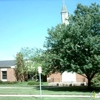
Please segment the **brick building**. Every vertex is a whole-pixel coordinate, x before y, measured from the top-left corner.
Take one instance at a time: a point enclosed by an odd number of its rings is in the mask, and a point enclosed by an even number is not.
[[[47,82],[52,83],[57,83],[61,82],[66,83],[73,83],[71,82],[76,83],[87,83],[87,79],[84,77],[76,73],[73,73],[65,71],[66,72],[61,73],[63,74],[59,73],[56,73],[47,75]],[[15,60],[6,60],[4,61],[0,61],[0,80],[3,81],[8,81],[12,82],[13,81],[17,81],[15,75],[15,71],[14,70],[16,61],[15,63]],[[43,76],[42,79],[45,79],[46,82],[46,75],[45,78]]]
[[[0,61],[0,80],[3,81],[16,81],[15,72],[14,70],[15,66],[15,60],[6,60],[4,61]]]
[[[73,73],[65,71],[65,72],[62,73],[62,74],[58,72],[51,74],[50,73],[47,77],[47,80],[49,84],[57,84],[61,83],[64,84],[62,83],[70,84],[81,85],[82,84],[86,85],[88,81],[87,82],[87,78],[79,74],[75,73]]]

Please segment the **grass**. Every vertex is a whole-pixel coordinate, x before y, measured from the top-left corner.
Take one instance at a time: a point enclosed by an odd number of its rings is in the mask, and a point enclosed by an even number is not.
[[[1,86],[6,87],[30,87],[30,85],[28,85],[28,82],[18,82],[14,84],[0,84],[0,87],[3,87]]]
[[[78,87],[70,86],[72,87],[62,87],[52,86],[48,86],[47,87],[47,83],[45,83],[46,86],[42,86],[42,94],[47,95],[45,94],[55,95],[53,94],[60,95],[64,95],[62,94],[66,95],[70,94],[83,95],[91,95],[91,94],[94,89],[96,93],[100,91],[100,88],[95,87],[95,89],[93,86],[91,90],[87,90],[87,87],[83,86],[83,87],[76,86]],[[39,86],[27,85],[27,82],[21,82],[23,83],[11,84],[0,84],[0,96],[1,94],[5,95],[10,94],[14,95],[13,94],[17,95],[21,94],[19,95],[23,94],[26,95],[24,94],[30,95],[34,95],[32,94],[37,95],[35,94],[39,95],[40,91],[39,90]],[[7,100],[40,100],[40,98],[30,97],[0,97],[0,100],[4,100],[2,99]],[[42,100],[56,100],[54,99],[61,100],[67,100],[65,99],[70,100],[99,100],[100,98],[99,99],[83,98],[52,98],[48,97],[50,98],[42,98]]]
[[[42,94],[45,94],[43,95],[47,94],[54,95],[54,94],[58,95],[56,94],[60,95],[64,94],[65,95],[69,94],[73,94],[80,95],[78,94],[83,95],[91,95],[91,92],[94,90],[89,90],[88,92],[87,87],[58,87],[46,86],[42,86]],[[17,86],[9,87],[4,87],[3,89],[3,86],[6,86],[4,85],[2,85],[2,86],[0,89],[0,94],[18,94],[16,95],[21,94],[31,94],[29,95],[36,94],[34,95],[39,94],[40,90],[39,92],[39,86],[30,86],[22,87],[24,86],[20,87],[22,86],[18,87],[20,86],[16,87]],[[97,90],[96,92],[98,92]]]
[[[0,84],[0,87],[4,86],[5,87],[33,87],[30,85],[28,85],[28,82],[18,82],[14,84]],[[47,86],[49,84],[47,82],[43,82],[42,84],[43,86]]]

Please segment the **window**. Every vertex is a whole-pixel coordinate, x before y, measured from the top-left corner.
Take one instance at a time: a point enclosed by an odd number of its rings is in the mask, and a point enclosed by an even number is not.
[[[7,79],[7,71],[2,71],[2,79]]]

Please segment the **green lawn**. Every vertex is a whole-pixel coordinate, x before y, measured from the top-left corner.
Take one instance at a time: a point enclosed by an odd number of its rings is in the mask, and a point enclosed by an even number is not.
[[[55,86],[57,87],[51,86],[42,86],[42,94],[63,94],[67,95],[68,94],[78,94],[76,95],[81,94],[86,95],[90,95],[92,91],[96,91],[97,92],[95,93],[100,92],[100,88],[96,88],[89,90],[91,89],[87,90],[87,87],[83,86],[83,87],[76,86],[78,87],[70,86],[72,87],[59,87]],[[39,86],[27,85],[27,82],[21,82],[23,83],[11,84],[0,84],[0,88],[1,86],[0,90],[0,94],[39,94]],[[48,83],[43,83],[46,84]]]
[[[11,84],[5,84],[1,83],[0,86],[0,87],[4,86],[2,87],[32,87],[32,85],[28,85],[28,82],[17,82],[19,83]],[[48,86],[48,83],[47,82],[43,82],[42,85],[44,86]]]
[[[91,95],[93,90],[95,90],[95,91],[97,94],[100,90],[100,88],[92,88],[91,90],[87,90],[87,87],[72,87],[74,86],[68,87],[62,87],[46,86],[42,86],[42,94],[46,95],[47,94],[54,95],[54,94],[58,95],[56,94],[60,95],[64,94],[65,95],[71,94],[82,95],[89,95],[89,96]],[[40,91],[39,90],[39,86],[33,86],[27,85],[27,82],[23,82],[25,83],[10,84],[1,84],[0,87],[0,96],[1,94],[5,95],[10,94],[14,95],[13,94],[17,95],[20,94],[20,95],[22,94],[26,95],[25,94],[29,95],[33,95],[35,94],[39,95]],[[4,100],[2,99],[7,100],[39,100],[39,98],[31,97],[0,97],[0,100]],[[53,98],[47,97],[49,98],[42,98],[42,100],[56,100],[54,99],[59,100],[99,100],[100,98],[99,99],[83,98]]]
[[[85,95],[89,95],[92,93],[84,89],[87,87],[83,87],[83,91],[81,87],[76,87],[78,88],[74,87],[50,87],[44,86],[46,87],[42,87],[42,94],[45,94],[43,95],[48,94],[52,95],[55,94],[62,94],[60,95],[65,94],[65,95],[70,94],[77,94],[77,95],[81,94]],[[30,86],[26,87],[14,87],[16,86],[10,87],[4,87],[3,89],[3,85],[0,89],[0,94],[32,94],[30,95],[35,94],[39,94],[39,86],[32,86],[28,87]]]
[[[26,84],[29,82],[17,82],[19,83],[11,84],[2,84],[4,83],[0,84],[0,87],[29,87],[31,86]]]

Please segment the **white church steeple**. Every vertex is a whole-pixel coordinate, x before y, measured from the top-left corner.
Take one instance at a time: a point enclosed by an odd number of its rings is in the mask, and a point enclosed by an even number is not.
[[[66,0],[62,0],[63,4],[62,6],[61,15],[62,23],[65,23],[67,26],[69,24],[68,19],[68,12],[66,8],[65,1]]]

